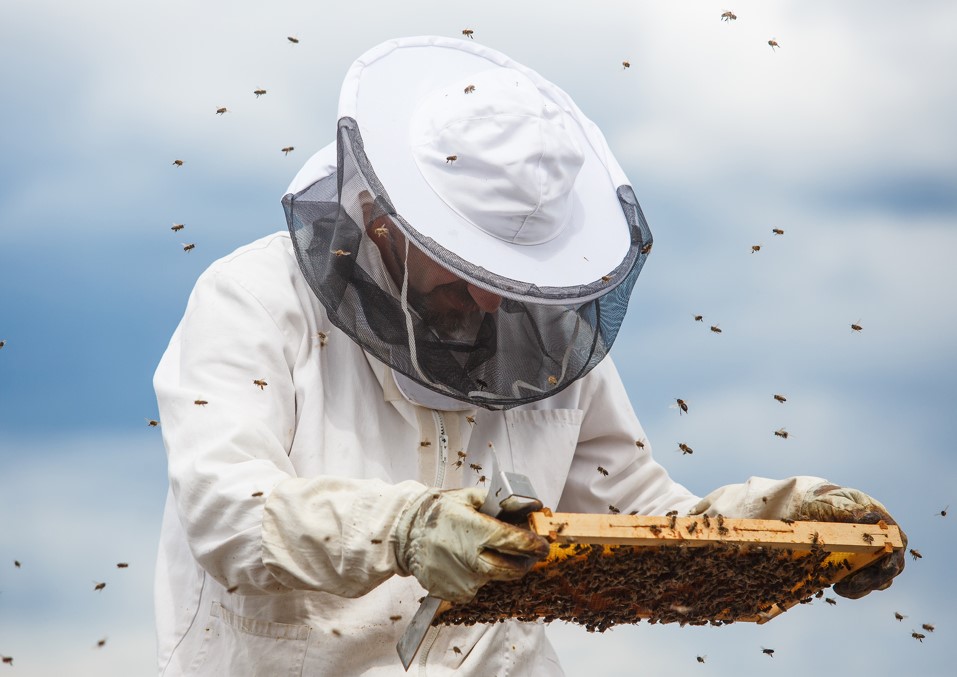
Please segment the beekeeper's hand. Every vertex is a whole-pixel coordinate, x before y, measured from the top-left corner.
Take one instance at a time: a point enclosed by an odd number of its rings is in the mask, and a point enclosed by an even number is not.
[[[430,490],[411,503],[399,517],[396,535],[396,557],[404,572],[412,574],[431,595],[458,603],[469,602],[480,587],[490,580],[515,580],[523,576],[535,562],[549,554],[548,541],[528,530],[507,524],[477,511],[484,502],[486,490],[469,488],[442,491]]]
[[[882,504],[861,491],[822,483],[808,492],[794,519],[817,521],[826,521],[873,524],[881,520],[892,525],[896,524]],[[901,531],[904,547],[900,550],[887,554],[864,568],[848,576],[833,586],[836,593],[847,598],[856,599],[864,596],[874,590],[883,590],[889,587],[894,579],[904,569],[907,540],[905,533]]]

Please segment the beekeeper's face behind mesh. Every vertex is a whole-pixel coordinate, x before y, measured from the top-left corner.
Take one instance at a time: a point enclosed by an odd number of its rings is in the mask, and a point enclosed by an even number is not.
[[[560,89],[499,53],[465,41],[430,37],[393,40],[363,54],[347,75],[340,98],[336,174],[304,168],[282,200],[302,272],[334,323],[367,351],[399,373],[440,394],[483,407],[506,408],[551,396],[583,376],[604,357],[618,333],[633,285],[651,245],[651,237],[632,190],[598,130]]]

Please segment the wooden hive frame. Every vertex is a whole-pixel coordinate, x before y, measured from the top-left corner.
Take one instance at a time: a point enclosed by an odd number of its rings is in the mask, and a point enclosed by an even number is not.
[[[653,623],[724,624],[736,621],[764,623],[796,604],[821,596],[826,588],[891,551],[904,549],[899,529],[895,525],[775,520],[736,519],[702,515],[690,517],[552,513],[547,510],[529,515],[529,528],[552,542],[550,556],[535,565],[521,582],[489,582],[468,605],[444,605],[437,617],[436,624],[488,623],[513,617],[522,620],[565,620],[601,631],[613,625],[645,619]]]

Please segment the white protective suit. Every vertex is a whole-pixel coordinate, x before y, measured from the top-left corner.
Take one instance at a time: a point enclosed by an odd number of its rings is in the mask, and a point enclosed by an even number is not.
[[[643,514],[689,511],[700,500],[668,475],[636,441],[645,437],[610,358],[588,375],[551,398],[505,411],[437,411],[413,404],[402,395],[390,370],[333,327],[300,273],[288,233],[277,233],[252,243],[213,264],[198,281],[154,379],[169,462],[170,487],[162,531],[155,590],[160,674],[167,676],[403,675],[395,647],[425,592],[413,577],[397,575],[393,527],[402,509],[427,486],[450,488],[477,485],[482,472],[469,469],[472,462],[489,469],[488,442],[492,442],[505,469],[527,475],[545,505],[557,511],[607,513],[609,505]],[[487,626],[432,628],[409,673],[422,675],[561,675],[561,670],[542,624],[508,622]],[[780,517],[791,513],[820,478],[802,477],[776,482],[757,478],[716,491],[697,508],[742,517]],[[459,450],[467,454],[466,462],[456,467]]]

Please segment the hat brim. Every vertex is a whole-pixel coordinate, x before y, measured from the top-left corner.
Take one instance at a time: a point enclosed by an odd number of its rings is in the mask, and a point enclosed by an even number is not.
[[[360,57],[348,72],[340,94],[339,117],[355,118],[366,155],[398,214],[419,233],[472,264],[504,278],[542,287],[565,288],[593,284],[620,266],[634,244],[616,189],[627,182],[598,128],[584,116],[567,94],[531,70],[495,51],[468,41],[438,37],[402,38],[383,43]],[[570,217],[559,235],[546,242],[533,245],[516,244],[494,237],[469,223],[435,194],[415,163],[409,140],[410,120],[420,99],[437,89],[494,67],[519,70],[534,83],[546,99],[564,109],[571,123],[567,128],[584,153],[584,162],[572,188]]]

